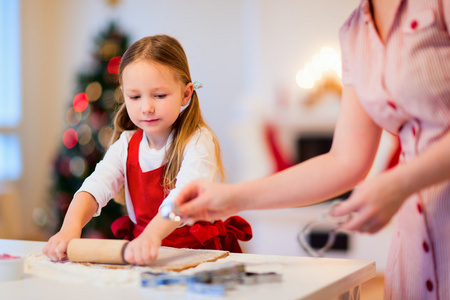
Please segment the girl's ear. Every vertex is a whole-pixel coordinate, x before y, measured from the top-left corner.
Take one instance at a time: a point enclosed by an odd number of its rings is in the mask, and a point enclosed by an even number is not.
[[[194,90],[193,88],[193,84],[192,83],[188,83],[185,87],[184,90],[182,102],[182,106],[188,105],[187,104],[191,98]]]

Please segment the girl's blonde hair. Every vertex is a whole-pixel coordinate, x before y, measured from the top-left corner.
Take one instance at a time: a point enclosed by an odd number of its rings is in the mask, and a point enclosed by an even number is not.
[[[215,147],[216,162],[218,168],[217,173],[221,181],[224,181],[224,170],[221,158],[220,146],[217,139],[212,131],[205,123],[201,113],[197,92],[194,90],[190,101],[186,108],[182,111],[173,125],[173,139],[171,144],[165,155],[166,164],[164,170],[164,176],[163,185],[166,194],[175,187],[176,178],[181,166],[183,159],[183,154],[186,146],[190,139],[197,130],[203,127],[209,130],[212,134]],[[181,82],[185,85],[192,82],[186,55],[181,45],[175,38],[165,35],[157,35],[142,38],[131,45],[126,51],[122,57],[119,69],[119,82],[122,86],[122,75],[124,70],[129,64],[140,60],[158,63],[173,70]],[[138,129],[129,117],[123,100],[123,96],[119,88],[116,93],[119,103],[123,103],[119,108],[114,123],[114,130],[111,143],[115,142],[123,131]],[[116,201],[121,202],[118,198]]]

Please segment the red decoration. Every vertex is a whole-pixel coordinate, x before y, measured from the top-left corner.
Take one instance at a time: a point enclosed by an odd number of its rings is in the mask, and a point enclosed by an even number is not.
[[[59,160],[57,165],[58,169],[59,172],[62,176],[67,177],[71,176],[70,165],[70,157],[66,156],[64,156]]]
[[[278,172],[288,168],[293,165],[289,158],[283,155],[281,148],[277,140],[276,131],[275,127],[271,124],[267,123],[264,128],[264,132],[267,143],[268,148],[271,155],[273,159],[275,166],[275,172]]]
[[[391,157],[387,167],[387,169],[390,169],[398,165],[400,158],[400,156],[402,152],[402,150],[399,138],[397,138],[397,145],[395,150]]]
[[[66,130],[63,135],[63,142],[65,146],[69,149],[73,148],[76,145],[78,141],[78,135],[76,131],[74,129],[70,128]]]
[[[111,74],[117,74],[119,71],[119,67],[122,57],[120,56],[116,56],[111,59],[108,64],[108,72]]]
[[[104,127],[107,123],[108,122],[108,118],[107,114],[103,111],[102,110],[98,110],[93,113],[93,114],[90,121],[92,126],[95,130],[99,130]]]
[[[76,95],[73,100],[73,107],[76,112],[82,112],[88,107],[89,101],[87,94],[83,93],[80,93]]]
[[[392,108],[395,110],[397,109],[397,107],[395,103],[391,101],[387,101],[387,104]]]

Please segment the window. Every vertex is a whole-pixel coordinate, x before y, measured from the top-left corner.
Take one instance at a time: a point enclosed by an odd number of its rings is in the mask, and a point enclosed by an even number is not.
[[[20,0],[0,0],[0,92],[0,181],[8,181],[17,180],[21,174],[21,148],[20,141],[17,135],[17,130],[21,117],[21,85],[20,62],[21,57],[20,40]]]

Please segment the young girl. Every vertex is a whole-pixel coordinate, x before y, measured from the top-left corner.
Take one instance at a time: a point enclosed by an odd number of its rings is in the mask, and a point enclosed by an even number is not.
[[[127,247],[123,257],[128,262],[142,265],[156,259],[159,247],[164,246],[226,250],[234,252],[242,252],[237,239],[248,241],[252,236],[250,225],[240,217],[232,217],[224,222],[220,220],[213,222],[198,222],[192,226],[182,226],[181,222],[175,222],[163,218],[159,211],[160,207],[173,202],[181,187],[195,179],[201,179],[212,182],[223,176],[219,145],[214,135],[202,118],[198,97],[191,79],[187,60],[184,50],[177,40],[164,34],[144,38],[134,43],[124,54],[119,67],[119,79],[121,92],[124,102],[117,114],[115,121],[114,142],[94,171],[85,181],[72,200],[60,231],[50,238],[43,251],[48,256],[54,260],[61,260],[66,258],[67,245],[71,239],[80,237],[82,229],[91,218],[100,214],[102,207],[124,187],[128,216],[121,217],[112,224],[112,229],[116,237],[132,240]]]

